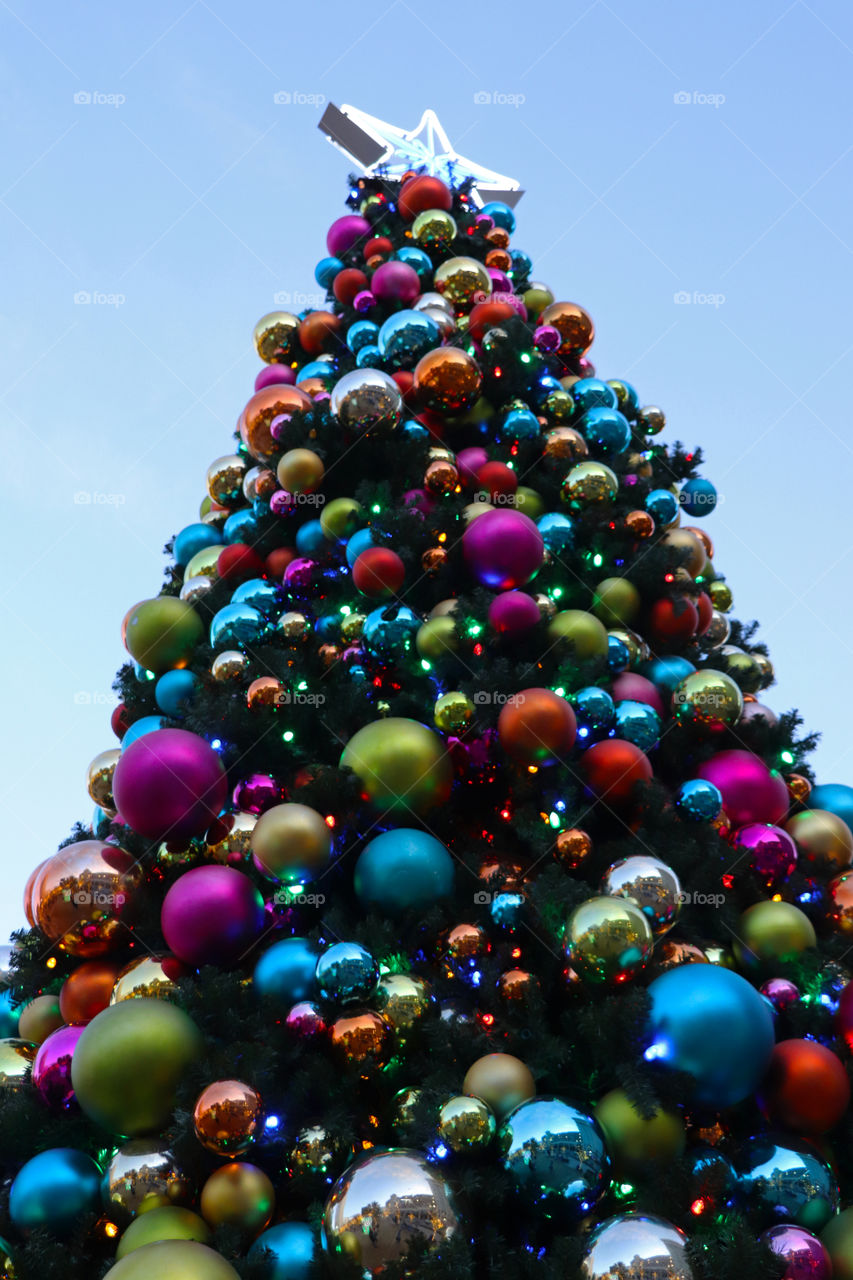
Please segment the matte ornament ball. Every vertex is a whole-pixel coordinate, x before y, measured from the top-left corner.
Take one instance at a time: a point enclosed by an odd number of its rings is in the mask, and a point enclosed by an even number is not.
[[[498,717],[498,735],[503,749],[514,762],[523,765],[550,765],[560,762],[564,763],[574,744],[577,730],[575,713],[565,698],[546,688],[530,688],[510,696]]]
[[[754,822],[777,824],[786,816],[789,803],[787,789],[781,776],[768,768],[758,756],[746,750],[732,749],[716,753],[698,769],[698,776],[716,786],[722,795],[724,808],[733,826],[739,827]]]
[[[186,666],[195,647],[202,640],[203,630],[202,620],[190,604],[173,596],[160,596],[142,602],[129,611],[123,624],[123,641],[132,658],[147,670],[160,674],[173,668]]]
[[[679,1114],[659,1108],[649,1115],[643,1114],[631,1101],[623,1089],[613,1089],[596,1104],[595,1117],[604,1134],[608,1150],[618,1174],[624,1177],[648,1175],[650,1165],[666,1166],[682,1155],[685,1147],[685,1130],[683,1120]]]
[[[793,816],[785,825],[785,830],[795,840],[799,853],[800,867],[808,874],[815,874],[822,877],[839,874],[847,869],[853,861],[853,835],[848,825],[842,818],[831,812],[812,807]]]
[[[480,1098],[486,1103],[500,1120],[522,1103],[533,1098],[536,1092],[534,1077],[526,1064],[513,1055],[502,1053],[492,1053],[483,1056],[473,1063],[465,1075],[462,1086],[462,1093]]]
[[[773,1015],[767,1001],[740,975],[716,965],[690,964],[670,970],[654,980],[647,989],[651,1000],[645,1058],[670,1069],[689,1072],[696,1082],[692,1097],[695,1102],[716,1111],[737,1104],[754,1093],[769,1064],[775,1041]],[[726,1044],[726,1053],[719,1053],[721,1044]]]
[[[775,1047],[758,1098],[762,1112],[771,1124],[810,1135],[816,1135],[828,1132],[842,1119],[850,1103],[850,1085],[846,1070],[837,1055],[819,1042],[806,1039],[791,1039],[779,1042]]]
[[[558,1098],[542,1097],[524,1102],[509,1114],[500,1129],[498,1139],[501,1163],[527,1212],[565,1224],[578,1220],[591,1210],[604,1194],[610,1183],[610,1162],[602,1132],[594,1118]]]
[[[463,535],[463,554],[467,565],[477,582],[484,586],[504,590],[521,587],[531,581],[542,565],[544,554],[544,544],[542,535],[533,521],[521,513],[504,508],[487,510],[467,526]]]
[[[749,970],[775,968],[778,964],[793,960],[817,944],[814,926],[804,912],[793,904],[785,901],[769,900],[755,903],[740,916],[734,943],[734,953],[740,967]]]
[[[221,1255],[202,1243],[191,1240],[177,1240],[167,1239],[135,1249],[116,1263],[105,1276],[104,1280],[162,1280],[239,1280],[239,1275]]]
[[[428,832],[409,828],[402,828],[387,831],[371,840],[359,855],[354,874],[355,893],[365,909],[396,917],[409,910],[424,911],[452,895],[455,878],[454,861],[446,846]]]
[[[272,1000],[278,1005],[285,1008],[313,997],[318,993],[316,971],[319,952],[316,946],[307,939],[299,937],[289,937],[274,943],[258,960],[253,973],[253,985],[258,996]]]
[[[396,716],[366,724],[352,736],[341,756],[340,765],[352,769],[361,782],[363,798],[380,813],[425,814],[448,800],[453,782],[452,762],[442,739],[433,731],[416,721]]]
[[[220,1168],[210,1175],[201,1191],[200,1206],[202,1217],[213,1228],[229,1226],[246,1235],[254,1236],[269,1224],[275,1205],[275,1194],[272,1183],[264,1171],[249,1163],[234,1162]]]
[[[660,1217],[627,1213],[609,1218],[599,1225],[591,1235],[581,1266],[582,1280],[622,1280],[629,1276],[634,1280],[693,1280],[694,1274],[689,1263],[686,1236],[677,1226]]]
[[[160,729],[139,739],[124,751],[115,771],[113,786],[116,805],[124,820],[140,834],[153,839],[179,841],[202,834],[227,802],[227,776],[219,756],[204,739],[183,729]]]
[[[287,1221],[268,1228],[253,1243],[248,1254],[249,1260],[261,1264],[260,1280],[309,1280],[317,1252],[316,1232],[306,1223]]]
[[[611,738],[593,745],[584,754],[581,761],[581,769],[590,790],[596,798],[608,805],[619,808],[629,805],[634,801],[639,784],[650,781],[653,775],[652,766],[644,752],[632,743],[616,738]]]
[[[418,1244],[428,1258],[440,1258],[444,1247],[458,1229],[459,1220],[451,1189],[438,1170],[427,1162],[420,1152],[398,1148],[372,1153],[350,1166],[335,1184],[326,1202],[323,1221],[323,1243],[333,1275],[350,1275],[354,1263],[366,1278],[378,1277],[392,1264],[406,1257],[411,1244]],[[406,1212],[409,1205],[423,1207],[423,1211]]]
[[[64,1238],[71,1234],[85,1216],[96,1211],[100,1202],[100,1170],[95,1162],[84,1152],[71,1148],[52,1148],[41,1152],[23,1165],[13,1180],[9,1194],[9,1216],[20,1232],[43,1228],[55,1237]]]
[[[133,1220],[122,1234],[116,1253],[117,1260],[150,1244],[171,1240],[188,1240],[208,1244],[211,1234],[210,1229],[201,1217],[187,1208],[174,1205],[160,1205],[146,1210]]]
[[[592,898],[576,907],[569,916],[564,942],[568,962],[581,979],[591,983],[617,985],[628,981],[644,968],[651,954],[654,940],[650,922],[637,903],[622,898],[601,896]]]
[[[227,866],[209,865],[194,868],[184,873],[169,889],[163,901],[161,912],[161,928],[170,950],[181,960],[195,967],[213,963],[223,967],[238,963],[258,940],[264,925],[263,899],[251,879],[243,873]]]
[[[853,1280],[853,1208],[847,1208],[831,1218],[820,1234],[820,1238],[827,1250],[832,1264],[831,1280]]]
[[[314,809],[298,803],[286,803],[267,809],[259,818],[252,832],[251,843],[254,866],[266,878],[289,884],[302,884],[312,881],[329,867],[332,851],[332,834],[322,815]]]

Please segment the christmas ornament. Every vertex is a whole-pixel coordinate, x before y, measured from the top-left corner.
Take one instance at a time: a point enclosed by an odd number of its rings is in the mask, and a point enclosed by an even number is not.
[[[771,900],[759,902],[746,910],[740,918],[734,945],[735,953],[739,966],[744,969],[775,967],[778,963],[793,959],[809,948],[817,945],[814,927],[804,912],[791,903]]]
[[[172,1205],[164,1205],[147,1209],[131,1222],[122,1234],[116,1253],[117,1260],[123,1258],[129,1254],[150,1244],[172,1240],[188,1240],[206,1244],[210,1240],[211,1232],[204,1220],[189,1209]]]
[[[224,768],[218,755],[203,738],[181,729],[161,729],[138,740],[123,752],[114,776],[114,792],[118,808],[126,822],[142,835],[161,840],[183,840],[202,833],[224,805],[227,797],[227,782]]]
[[[195,967],[214,962],[224,966],[240,961],[259,937],[264,923],[263,902],[260,894],[248,876],[229,867],[210,865],[188,870],[170,887],[162,903],[161,926],[167,944],[179,959]]]
[[[203,626],[201,619],[190,604],[173,596],[160,596],[137,604],[126,615],[122,629],[122,639],[132,658],[147,670],[160,674],[174,667],[186,666],[193,650],[202,638]]]
[[[332,392],[330,404],[331,412],[345,430],[361,433],[369,431],[388,435],[398,426],[402,417],[402,399],[397,383],[387,374],[373,368],[364,368],[345,375],[338,380]]]
[[[254,1236],[270,1222],[275,1202],[275,1194],[271,1181],[262,1170],[251,1164],[235,1162],[219,1169],[210,1175],[201,1191],[200,1202],[201,1214],[208,1225],[215,1228],[227,1225],[246,1235]]]
[[[824,876],[838,874],[848,868],[853,860],[853,834],[845,821],[833,813],[813,807],[796,814],[786,822],[785,829],[797,844],[801,868],[808,873]]]
[[[88,1022],[110,1003],[113,990],[121,967],[118,963],[105,960],[90,960],[82,963],[67,977],[60,992],[59,1003],[60,1012],[65,1023],[81,1025]]]
[[[667,1165],[682,1155],[685,1144],[684,1124],[679,1115],[672,1111],[656,1109],[648,1115],[642,1113],[621,1088],[608,1093],[595,1105],[595,1118],[604,1135],[605,1141],[617,1175],[624,1178],[647,1175],[650,1164]]]
[[[65,1026],[51,1033],[41,1044],[32,1063],[32,1084],[48,1107],[55,1111],[68,1110],[74,1103],[74,1093],[71,1081],[71,1070],[74,1051],[84,1028],[80,1026]]]
[[[332,850],[332,834],[322,815],[307,805],[289,803],[268,808],[258,819],[251,838],[251,843],[254,865],[263,876],[290,885],[306,883],[314,879],[328,867]]]
[[[565,937],[566,956],[570,965],[582,979],[591,983],[621,984],[633,978],[647,963],[653,947],[653,935],[650,921],[637,903],[621,897],[593,897],[576,907],[569,916]]]
[[[425,911],[442,899],[452,896],[455,880],[453,859],[445,846],[430,833],[408,828],[399,828],[385,832],[370,841],[360,853],[354,872],[354,887],[358,899],[367,910],[377,910],[387,915],[397,916],[408,910]]]
[[[640,854],[621,859],[609,867],[602,880],[601,890],[604,895],[625,898],[635,903],[647,918],[654,935],[659,937],[668,931],[676,922],[680,913],[683,896],[679,879],[673,870],[661,861],[648,855]]]
[[[44,865],[32,891],[32,906],[36,924],[48,938],[70,954],[85,957],[96,957],[115,949],[128,935],[121,921],[131,908],[142,879],[142,872],[137,860],[116,844],[90,840],[65,845]]]
[[[659,1217],[629,1213],[608,1218],[595,1229],[588,1244],[580,1270],[584,1280],[617,1280],[628,1275],[636,1280],[694,1280],[694,1273],[689,1264],[686,1235],[676,1226]]]
[[[318,992],[315,976],[319,953],[314,945],[304,938],[290,937],[275,943],[263,953],[255,966],[253,980],[254,989],[260,997],[272,1000],[280,1007],[286,1007],[295,1002],[304,1000]]]
[[[522,1103],[533,1098],[535,1094],[535,1081],[528,1067],[515,1056],[503,1053],[491,1053],[477,1060],[468,1070],[463,1081],[462,1090],[464,1094],[477,1097],[487,1104],[500,1120]]]
[[[759,1104],[766,1117],[772,1124],[811,1135],[824,1133],[835,1127],[847,1110],[850,1100],[850,1086],[846,1072],[839,1058],[825,1046],[807,1039],[791,1039],[776,1043],[759,1096]]]
[[[263,1280],[308,1280],[317,1254],[317,1243],[314,1230],[307,1223],[288,1221],[269,1228],[260,1234],[252,1245],[247,1255],[250,1261],[262,1262],[260,1274]]]
[[[352,942],[338,942],[329,947],[319,958],[316,965],[316,981],[321,995],[326,999],[340,1003],[351,1003],[369,998],[375,989],[379,975],[379,970],[373,957],[359,944]]]
[[[594,744],[584,754],[581,761],[581,769],[588,787],[595,797],[606,804],[619,809],[634,802],[639,784],[649,781],[653,775],[652,766],[643,751],[632,743],[616,738]]]
[[[239,1280],[238,1274],[224,1258],[203,1243],[188,1239],[166,1239],[161,1241],[147,1244],[134,1250],[111,1268],[103,1280],[148,1280],[155,1276],[160,1280]]]
[[[500,1128],[498,1142],[502,1166],[509,1175],[516,1193],[528,1210],[540,1216],[568,1224],[579,1219],[591,1209],[607,1190],[610,1182],[610,1163],[602,1133],[594,1118],[556,1097],[541,1097],[524,1102],[509,1114]]]
[[[382,814],[401,812],[422,815],[445,802],[450,793],[453,778],[450,759],[442,741],[435,733],[413,720],[391,717],[367,724],[356,732],[346,746],[341,757],[341,766],[353,769],[362,784],[364,799]]]
[[[492,1142],[496,1132],[495,1118],[488,1106],[479,1098],[460,1095],[452,1098],[442,1105],[438,1118],[437,1131],[440,1141],[450,1150],[458,1154],[481,1150]]]
[[[502,746],[510,758],[517,763],[543,765],[564,763],[575,741],[576,725],[574,710],[564,698],[546,688],[530,688],[513,695],[503,708],[498,719],[498,735]]]
[[[254,1143],[263,1120],[263,1109],[260,1095],[252,1088],[238,1080],[221,1080],[208,1085],[198,1097],[193,1112],[193,1123],[196,1136],[203,1147],[217,1155],[231,1158],[245,1153]]]
[[[179,1168],[171,1151],[164,1147],[155,1138],[147,1137],[127,1141],[115,1151],[105,1170],[102,1186],[102,1194],[106,1209],[117,1222],[125,1223],[139,1215],[146,1216],[156,1208],[186,1204],[192,1197],[192,1186]]]
[[[718,752],[698,769],[699,777],[714,784],[720,792],[726,813],[733,825],[738,827],[755,822],[778,824],[784,817],[788,808],[787,790],[781,777],[769,769],[760,758],[748,751],[733,749]]]
[[[42,1227],[55,1237],[64,1238],[70,1235],[86,1215],[95,1211],[99,1204],[100,1170],[94,1161],[83,1152],[70,1148],[54,1148],[43,1151],[22,1165],[12,1182],[9,1194],[9,1217],[20,1232]]]
[[[747,1139],[740,1150],[736,1163],[739,1193],[752,1221],[765,1227],[778,1222],[794,1224],[819,1233],[839,1207],[839,1188],[834,1174],[812,1145],[793,1137],[778,1139],[767,1133]]]
[[[177,958],[169,954],[140,956],[120,971],[109,1000],[111,1004],[134,998],[147,997],[168,999],[176,993],[179,979],[188,975],[189,971]]]

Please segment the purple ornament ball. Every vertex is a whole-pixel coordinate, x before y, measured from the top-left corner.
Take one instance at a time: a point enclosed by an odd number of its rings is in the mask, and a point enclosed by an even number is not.
[[[348,252],[357,244],[359,240],[370,234],[371,228],[367,220],[359,215],[345,215],[335,221],[327,232],[326,242],[329,255],[336,257],[340,257]]]
[[[473,446],[461,450],[456,456],[456,464],[460,475],[466,483],[474,487],[477,483],[477,472],[489,461],[487,451],[480,447]]]
[[[71,1067],[73,1054],[80,1037],[85,1029],[84,1025],[70,1025],[61,1027],[46,1037],[37,1051],[32,1068],[32,1083],[44,1102],[52,1109],[57,1111],[69,1109],[76,1100],[71,1080]]]
[[[123,752],[115,769],[113,791],[116,806],[129,826],[140,834],[153,839],[176,841],[186,840],[203,833],[224,806],[228,794],[226,773],[220,758],[211,746],[199,736],[183,729],[160,729],[142,736]]]
[[[800,998],[800,992],[798,988],[791,980],[781,977],[774,977],[765,982],[760,988],[760,993],[769,1000],[776,1012],[780,1012],[797,1002]]]
[[[771,771],[756,754],[741,749],[719,751],[699,768],[697,776],[714,784],[721,792],[725,811],[733,826],[738,827],[753,823],[778,823],[785,817],[789,804],[788,792],[782,777]]]
[[[533,521],[518,511],[506,509],[491,509],[476,517],[467,527],[463,536],[463,552],[466,563],[474,576],[481,585],[506,590],[524,586],[535,576],[542,564],[544,549],[542,536]]]
[[[281,364],[266,365],[257,375],[254,384],[255,393],[270,385],[282,384],[293,385],[296,379],[295,371],[288,366]]]
[[[486,267],[491,280],[492,288],[492,295],[498,293],[502,295],[500,301],[506,301],[513,305],[511,296],[513,292],[513,287],[506,274],[500,269],[493,267]],[[509,295],[505,297],[503,295]]]
[[[414,268],[403,262],[394,260],[381,264],[373,274],[370,283],[371,290],[375,298],[383,302],[397,302],[407,305],[414,301],[419,295],[421,290],[419,278]]]
[[[752,823],[738,829],[731,840],[734,848],[748,855],[750,869],[770,885],[781,883],[791,874],[797,865],[798,850],[793,838],[784,830],[776,826],[762,823]]]
[[[745,702],[738,725],[738,730],[755,722],[763,721],[767,727],[774,728],[778,723],[778,717],[772,709],[763,704],[756,701]]]
[[[531,596],[521,591],[508,591],[494,598],[490,605],[488,616],[490,625],[494,631],[509,638],[515,638],[526,634],[538,624],[541,618],[539,606]]]
[[[831,1258],[824,1244],[815,1236],[801,1227],[793,1224],[780,1224],[767,1229],[759,1239],[786,1262],[786,1268],[779,1280],[831,1280],[833,1270]]]
[[[245,874],[227,866],[207,865],[186,871],[168,890],[161,909],[161,928],[169,949],[180,959],[194,967],[211,964],[227,967],[241,960],[261,934],[265,920],[263,900],[255,885]]]
[[[282,801],[284,794],[281,784],[271,775],[256,773],[240,781],[233,791],[232,800],[235,809],[257,815]]]
[[[301,557],[291,561],[285,570],[283,577],[283,585],[292,596],[299,599],[310,599],[315,594],[320,578],[320,568],[315,560],[305,557]]]

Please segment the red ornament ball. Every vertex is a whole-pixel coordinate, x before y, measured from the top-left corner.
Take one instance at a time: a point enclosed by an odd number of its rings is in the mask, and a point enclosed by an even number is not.
[[[490,501],[494,502],[498,498],[505,498],[514,495],[518,488],[518,478],[515,472],[505,464],[498,461],[488,461],[477,470],[477,483],[480,489],[488,494]]]
[[[335,297],[342,305],[351,306],[356,294],[368,287],[368,279],[364,272],[356,268],[346,268],[338,272],[334,279],[332,290]]]
[[[452,207],[452,195],[447,186],[438,178],[426,174],[413,177],[403,185],[398,200],[398,211],[405,220],[411,222],[422,212],[434,209],[450,211]]]
[[[574,711],[566,699],[546,688],[531,688],[522,691],[512,697],[503,708],[498,719],[498,732],[500,743],[512,760],[523,765],[547,765],[565,761],[565,757],[571,750],[576,738],[576,721]]]
[[[649,781],[653,775],[652,766],[646,755],[633,743],[614,737],[595,744],[584,753],[582,760],[582,768],[587,785],[596,797],[609,805],[620,807],[630,803],[634,798],[635,788],[638,783]]]
[[[686,597],[668,598],[664,597],[656,601],[649,610],[647,629],[647,636],[654,649],[661,654],[682,649],[695,634],[699,625],[698,611],[693,601]]]
[[[475,304],[469,315],[468,332],[474,341],[480,342],[489,330],[500,325],[517,314],[510,303],[488,300]]]
[[[281,580],[288,565],[299,555],[293,547],[279,547],[268,553],[265,560],[265,573],[273,580]]]
[[[262,576],[265,571],[265,563],[262,557],[250,546],[240,543],[235,543],[223,548],[217,560],[217,571],[219,579],[230,585],[236,586],[249,579]]]
[[[317,356],[322,353],[335,351],[342,345],[338,335],[342,324],[341,316],[322,310],[308,313],[299,326],[299,340],[304,351],[311,356]]]
[[[695,603],[697,610],[698,618],[697,635],[703,635],[710,625],[713,617],[714,608],[710,596],[705,592],[701,592],[696,599]]]
[[[405,566],[399,555],[389,548],[376,546],[366,548],[356,559],[352,570],[353,582],[359,592],[371,599],[383,599],[397,594],[402,586],[405,578]]]
[[[835,1127],[847,1110],[850,1100],[850,1085],[846,1071],[838,1056],[820,1043],[804,1039],[790,1039],[776,1043],[758,1098],[761,1111],[771,1123],[811,1135],[823,1134]]]
[[[111,715],[110,722],[112,730],[120,741],[124,736],[132,722],[127,708],[124,703],[119,703],[113,710]]]
[[[368,241],[364,248],[365,259],[368,260],[377,255],[390,255],[393,251],[393,245],[390,239],[386,237],[375,237]]]

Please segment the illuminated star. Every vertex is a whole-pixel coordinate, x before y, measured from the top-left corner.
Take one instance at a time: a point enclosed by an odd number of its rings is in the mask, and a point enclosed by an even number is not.
[[[340,108],[329,103],[318,126],[333,144],[362,166],[368,175],[380,174],[396,180],[410,170],[423,171],[440,178],[450,185],[459,185],[466,179],[473,179],[471,195],[479,207],[491,200],[499,200],[513,207],[524,194],[517,181],[486,168],[455,152],[434,110],[426,109],[416,129],[404,131],[347,104]]]

